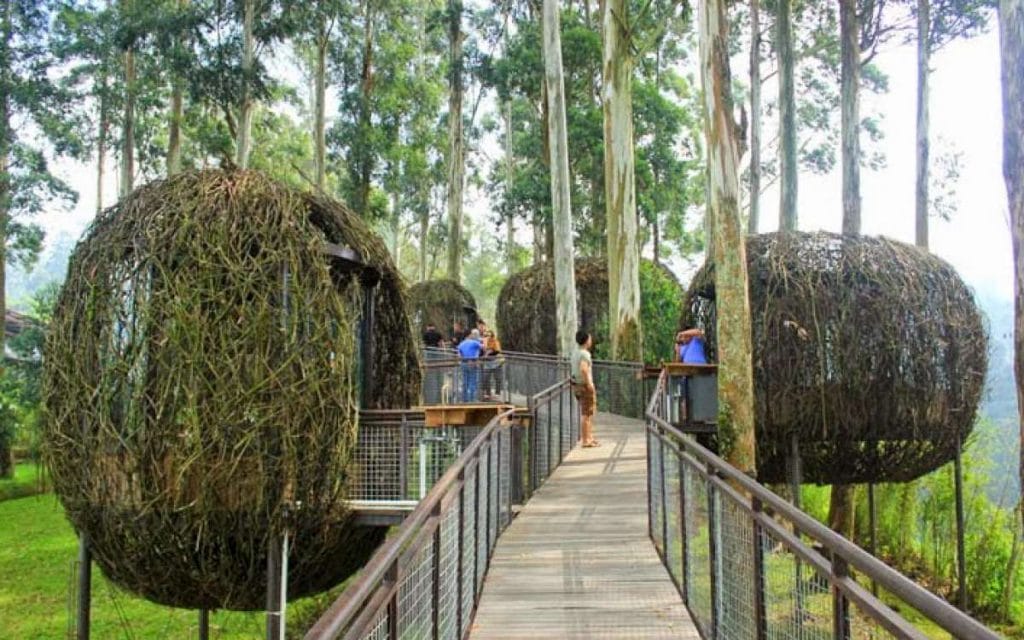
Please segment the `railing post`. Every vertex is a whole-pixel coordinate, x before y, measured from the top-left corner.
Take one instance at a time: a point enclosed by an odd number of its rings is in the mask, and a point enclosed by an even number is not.
[[[752,497],[752,509],[754,516],[752,517],[754,589],[754,603],[756,640],[765,640],[767,636],[766,604],[765,597],[765,574],[763,545],[761,543],[761,529],[757,517],[762,513],[763,507],[761,500],[756,497]]]
[[[398,600],[400,591],[399,586],[400,575],[398,563],[399,561],[397,557],[392,563],[387,574],[387,580],[396,585],[388,601],[387,608],[388,627],[387,638],[390,640],[397,640],[399,637],[399,623]]]
[[[669,538],[668,533],[669,522],[667,507],[668,503],[667,494],[668,484],[665,472],[665,453],[668,442],[668,435],[659,429],[659,434],[661,438],[661,444],[659,448],[659,470],[661,490],[662,506],[662,548],[664,565],[668,568],[670,555],[668,543]]]
[[[459,503],[458,518],[457,554],[456,575],[456,619],[457,637],[462,637],[463,633],[463,586],[464,554],[465,496],[465,467],[459,470],[458,480],[460,485],[458,496]]]
[[[646,469],[647,493],[648,536],[653,541],[653,529],[654,525],[653,520],[652,473],[653,475],[652,452],[653,439],[655,438],[655,425],[647,420],[645,429],[647,445],[646,449],[647,464]]]
[[[409,436],[408,431],[409,427],[406,415],[403,411],[401,418],[399,444],[400,444],[399,461],[399,498],[403,500],[408,499],[408,462]]]
[[[684,603],[688,605],[689,601],[688,594],[688,543],[686,525],[686,507],[687,503],[686,490],[685,462],[682,455],[678,455],[677,462],[679,471],[680,495],[680,511],[679,524],[681,540],[681,574],[679,582],[681,595]]]
[[[563,397],[560,390],[558,394],[559,414],[559,418],[558,422],[559,426],[558,434],[559,442],[559,461],[563,460],[565,456],[563,432],[565,428],[563,408]]]
[[[435,528],[432,537],[433,552],[432,557],[431,601],[432,613],[431,620],[432,630],[432,637],[436,640],[440,637],[439,630],[440,608],[440,562],[441,546],[442,514],[441,507],[443,500],[437,502],[432,512],[435,523]]]
[[[717,524],[718,516],[715,506],[715,488],[711,478],[717,475],[712,464],[708,461],[706,468],[708,476],[707,487],[709,534],[709,556],[711,604],[711,638],[719,638],[720,585],[718,579],[718,567],[720,563],[718,545]]]
[[[479,591],[479,586],[477,582],[479,574],[479,549],[480,533],[479,529],[481,501],[480,498],[480,481],[482,470],[482,459],[480,450],[476,451],[476,472],[474,475],[474,538],[474,545],[473,556],[474,560],[473,583],[473,595],[474,601]]]
[[[849,605],[842,591],[838,586],[838,581],[848,576],[848,567],[846,561],[833,552],[831,558],[832,585],[831,585],[833,604],[833,639],[838,640],[846,640],[850,637],[849,616]]]
[[[528,399],[528,408],[530,416],[530,427],[527,435],[528,439],[528,458],[530,483],[529,492],[531,496],[538,486],[538,450],[539,446],[538,433],[539,427],[538,410],[532,395]]]

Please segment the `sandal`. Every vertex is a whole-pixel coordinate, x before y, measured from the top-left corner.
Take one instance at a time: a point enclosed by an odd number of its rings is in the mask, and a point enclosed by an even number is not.
[[[601,446],[601,442],[594,440],[589,443],[584,443],[582,446],[585,448],[593,448]]]

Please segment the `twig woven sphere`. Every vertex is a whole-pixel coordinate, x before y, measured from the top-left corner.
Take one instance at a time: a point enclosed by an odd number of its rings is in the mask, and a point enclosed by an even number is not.
[[[775,233],[747,237],[747,257],[749,273],[758,450],[758,478],[765,483],[786,480],[786,452],[794,433],[799,440],[804,480],[817,483],[907,482],[954,459],[958,433],[964,440],[971,432],[983,385],[987,359],[987,338],[981,315],[968,288],[948,263],[920,248],[882,238],[818,233]],[[715,315],[714,270],[707,265],[694,277],[680,324],[693,322],[707,331],[710,351],[714,352]]]
[[[356,440],[360,392],[360,329],[365,295],[372,295],[374,349],[370,403],[376,407],[407,406],[420,392],[416,348],[407,319],[400,280],[381,241],[347,208],[327,199],[297,191],[254,172],[209,171],[184,174],[142,187],[97,218],[75,250],[55,312],[45,351],[45,454],[56,491],[76,531],[87,537],[97,563],[116,584],[162,604],[193,608],[261,609],[265,604],[267,551],[271,540],[287,531],[290,539],[288,597],[312,594],[338,583],[359,567],[383,536],[383,530],[356,527],[344,503],[352,477],[350,462]],[[324,252],[325,241],[355,251],[369,270],[344,267]]]
[[[454,321],[460,321],[465,325],[471,317],[475,316],[476,302],[472,294],[458,283],[452,280],[442,279],[416,283],[409,288],[408,296],[410,317],[415,329],[422,330],[429,324],[433,324],[445,336],[449,335]],[[469,313],[467,308],[475,310]]]
[[[504,347],[510,350],[546,354],[557,354],[556,312],[554,270],[552,263],[542,263],[530,267],[510,277],[500,292],[496,308],[498,330]],[[654,363],[671,358],[675,321],[681,307],[682,288],[672,273],[664,266],[642,258],[640,268],[641,314],[645,360]],[[606,258],[583,258],[575,260],[575,271],[579,325],[593,334],[596,357],[606,358],[610,349],[608,310],[609,299],[608,263]]]

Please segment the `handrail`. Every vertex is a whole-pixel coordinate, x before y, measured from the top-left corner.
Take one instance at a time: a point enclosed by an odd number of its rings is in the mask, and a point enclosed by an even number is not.
[[[788,520],[800,531],[822,545],[833,554],[924,615],[956,637],[978,640],[999,640],[1000,636],[976,620],[904,576],[858,546],[795,507],[680,431],[655,413],[657,402],[666,385],[666,374],[663,370],[657,387],[647,408],[646,416],[649,421],[674,438],[692,456],[719,477],[729,481],[746,492],[752,499],[773,510],[775,514]]]
[[[501,423],[515,413],[513,408],[492,418],[484,428],[449,468],[400,526],[397,533],[379,547],[357,578],[327,610],[307,633],[305,638],[333,638],[343,631],[346,626],[355,620],[372,594],[386,578],[392,567],[402,556],[406,547],[435,514],[448,494],[461,479],[465,470],[476,456],[485,442],[491,439]]]

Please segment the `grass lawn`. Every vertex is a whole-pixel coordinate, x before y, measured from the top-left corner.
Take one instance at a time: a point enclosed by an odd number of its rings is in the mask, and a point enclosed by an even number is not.
[[[36,462],[21,462],[16,464],[13,478],[0,478],[0,501],[34,495],[42,492],[50,488],[40,474]]]
[[[0,638],[49,639],[65,637],[74,615],[73,588],[74,565],[77,558],[77,540],[53,494],[0,501],[0,589]],[[92,638],[167,638],[184,639],[197,637],[197,612],[160,606],[113,587],[94,566],[92,584]],[[261,612],[250,613],[217,611],[211,614],[211,638],[262,638],[265,633],[265,617]],[[327,594],[290,603],[288,613],[290,623],[288,636],[301,637],[303,630],[315,620],[316,612],[327,606],[334,596]]]

